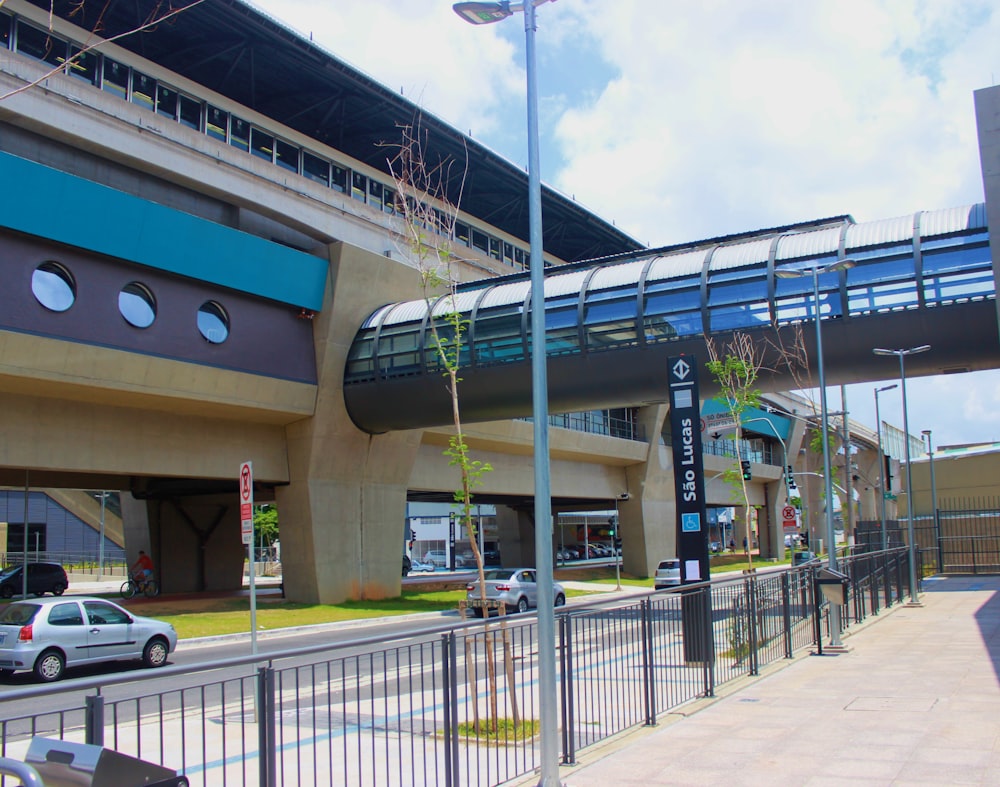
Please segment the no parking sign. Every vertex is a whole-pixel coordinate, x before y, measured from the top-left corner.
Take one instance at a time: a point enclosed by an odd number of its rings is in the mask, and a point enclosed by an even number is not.
[[[248,545],[252,543],[253,529],[253,474],[251,462],[243,462],[240,467],[239,482],[241,529],[242,543]]]

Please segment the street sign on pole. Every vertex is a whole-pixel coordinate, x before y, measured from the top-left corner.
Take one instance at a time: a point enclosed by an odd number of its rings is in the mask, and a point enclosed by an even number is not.
[[[244,462],[240,468],[239,484],[240,496],[240,511],[242,543],[246,545],[252,545],[253,527],[253,474],[251,462]]]
[[[787,505],[782,508],[782,520],[795,520],[796,518],[797,510],[793,506]]]
[[[256,616],[255,567],[253,541],[253,476],[252,463],[248,461],[241,464],[238,481],[239,489],[242,544],[248,545],[249,559],[249,573],[251,648],[251,654],[257,654],[256,629]]]

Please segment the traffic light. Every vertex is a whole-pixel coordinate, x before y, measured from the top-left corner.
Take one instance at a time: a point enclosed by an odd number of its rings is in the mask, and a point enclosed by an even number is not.
[[[793,467],[789,464],[786,468],[786,481],[788,486],[796,486],[794,478]]]
[[[751,463],[749,460],[742,460],[741,463],[742,476],[744,480],[752,480]]]

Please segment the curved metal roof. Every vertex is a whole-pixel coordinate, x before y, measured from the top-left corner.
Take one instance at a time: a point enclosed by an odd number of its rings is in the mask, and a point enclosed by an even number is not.
[[[148,32],[122,37],[116,44],[165,67],[388,175],[385,149],[379,143],[399,139],[399,124],[413,124],[416,117],[429,136],[425,151],[428,160],[468,161],[468,171],[460,201],[463,210],[518,238],[528,240],[528,178],[526,172],[348,64],[243,0],[208,0],[186,10]],[[543,186],[543,244],[547,252],[569,262],[643,249],[642,244],[562,194]],[[27,0],[33,4],[89,31],[99,28],[106,39],[135,29],[145,22],[157,4],[152,0],[82,3],[77,0]],[[457,171],[449,196],[454,203],[460,202]]]

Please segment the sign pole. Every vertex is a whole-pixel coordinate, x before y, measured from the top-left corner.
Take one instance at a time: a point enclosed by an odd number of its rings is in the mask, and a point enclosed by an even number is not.
[[[248,546],[249,556],[250,627],[251,641],[251,653],[257,655],[256,629],[257,631],[256,619],[255,564],[253,545],[253,479],[252,462],[247,461],[241,465],[239,479],[241,528],[242,543]]]
[[[693,355],[668,358],[671,433],[677,519],[677,555],[679,559],[682,585],[710,582],[710,571],[701,430],[701,421],[697,361]],[[710,592],[682,595],[682,610],[685,657],[688,662],[705,663],[713,661],[711,627]]]

